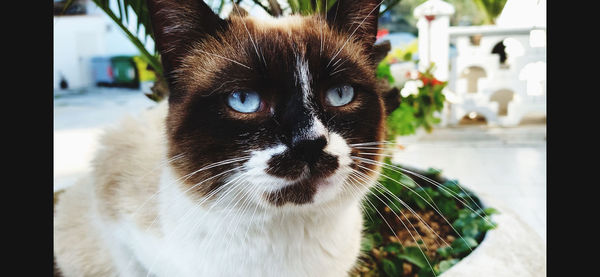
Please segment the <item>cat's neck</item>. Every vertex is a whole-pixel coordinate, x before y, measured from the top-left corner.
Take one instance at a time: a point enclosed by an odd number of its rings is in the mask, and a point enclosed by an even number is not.
[[[342,215],[352,209],[352,212],[359,207],[360,199],[353,197],[341,197],[328,202],[317,205],[299,205],[287,204],[281,207],[273,207],[266,203],[257,203],[251,200],[257,198],[253,191],[231,191],[223,190],[220,194],[199,198],[190,197],[187,187],[177,184],[179,179],[173,174],[173,170],[167,166],[164,166],[160,183],[161,196],[160,205],[163,226],[175,226],[191,224],[213,227],[217,225],[230,227],[235,226],[242,228],[253,228],[250,226],[258,226],[264,228],[271,226],[302,225],[306,228],[319,228],[344,219]],[[322,222],[329,222],[327,225]]]

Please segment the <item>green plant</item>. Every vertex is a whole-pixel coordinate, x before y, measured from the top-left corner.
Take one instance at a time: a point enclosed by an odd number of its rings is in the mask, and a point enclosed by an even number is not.
[[[380,63],[379,63],[376,69],[376,74],[377,78],[383,79],[388,81],[389,84],[392,84],[396,81],[391,73],[391,67],[389,63],[386,63],[382,62]]]
[[[431,132],[434,125],[441,121],[435,114],[443,109],[445,97],[442,92],[448,83],[439,80],[434,77],[432,72],[434,68],[433,64],[423,72],[418,72],[416,76],[411,80],[407,81],[401,91],[399,107],[392,112],[387,119],[388,133],[391,140],[400,135],[409,135],[415,133],[418,128],[424,128],[427,132]]]
[[[502,11],[507,1],[508,0],[473,0],[477,6],[486,16],[485,22],[488,24],[495,24],[495,21]]]
[[[139,51],[143,61],[150,65],[156,76],[155,84],[152,88],[152,94],[145,94],[151,99],[155,101],[159,101],[168,95],[168,88],[164,79],[163,70],[159,55],[156,49],[148,50],[140,38],[140,34],[146,41],[149,37],[154,41],[154,37],[150,21],[150,16],[146,0],[92,0],[112,21],[116,23],[130,41]],[[278,16],[288,14],[299,14],[306,15],[318,13],[324,13],[335,4],[336,0],[286,0],[287,8],[283,8],[277,0],[251,0],[252,3],[260,7],[273,16]],[[244,0],[206,0],[207,4],[212,7],[217,14],[221,14],[226,4],[229,3],[241,4]],[[137,19],[137,28],[135,34],[131,32],[127,26],[129,23],[129,11],[133,12]],[[384,10],[380,12],[380,15],[400,3],[400,0],[384,0],[382,3]],[[64,13],[75,0],[68,0],[63,9]],[[113,11],[109,6],[112,1],[116,2],[117,6],[117,11]]]
[[[395,165],[387,157],[384,161],[381,176],[365,201],[365,236],[362,243],[363,258],[361,267],[355,275],[364,276],[412,276],[416,274],[420,277],[437,275],[445,271],[471,252],[483,239],[486,232],[496,227],[495,223],[491,221],[491,215],[498,213],[494,208],[482,208],[481,203],[473,193],[462,188],[456,180],[442,180],[440,170],[432,169],[420,174]],[[417,216],[431,215],[429,222],[422,222],[431,226],[446,225],[447,229],[441,228],[434,234],[430,237],[438,236],[439,240],[435,240],[436,246],[431,240],[426,244],[418,233],[424,233],[422,228],[417,233],[413,220],[408,220],[407,216],[413,215],[413,219],[421,219]],[[404,230],[404,238],[397,231]],[[405,236],[408,230],[411,237]],[[408,267],[411,273],[406,273]]]
[[[288,14],[301,14],[306,15],[318,13],[323,13],[327,11],[334,5],[337,0],[289,0],[285,1],[289,8],[284,11]],[[384,0],[381,5],[384,8],[380,9],[379,16],[387,12],[401,2],[401,0]],[[258,0],[253,0],[253,2],[260,5],[268,12],[273,15],[276,15],[272,11],[278,9],[274,6],[279,6],[275,0],[269,0],[267,1],[269,5],[264,5]]]
[[[382,62],[386,63],[391,64],[402,61],[412,61],[413,56],[417,53],[418,49],[418,40],[415,39],[415,40],[410,43],[404,47],[399,47],[392,49],[390,53],[386,56]]]

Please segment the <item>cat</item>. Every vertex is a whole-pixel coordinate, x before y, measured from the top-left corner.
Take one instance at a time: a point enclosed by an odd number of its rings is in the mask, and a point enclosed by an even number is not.
[[[63,276],[347,276],[359,258],[362,229],[361,201],[378,176],[378,166],[359,162],[356,156],[380,161],[379,149],[357,151],[352,145],[382,141],[385,137],[385,117],[397,103],[398,92],[376,78],[375,67],[389,49],[389,44],[375,44],[380,0],[338,0],[326,14],[255,18],[235,5],[227,19],[220,18],[201,0],[149,0],[148,4],[154,36],[170,91],[168,98],[137,117],[125,118],[102,135],[100,148],[93,161],[91,173],[60,195],[54,214],[54,251],[56,267]]]

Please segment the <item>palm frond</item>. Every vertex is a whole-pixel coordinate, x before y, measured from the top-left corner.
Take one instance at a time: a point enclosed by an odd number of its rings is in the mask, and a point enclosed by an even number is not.
[[[481,11],[483,11],[487,18],[487,22],[493,24],[502,11],[507,1],[508,0],[473,0],[477,6]]]

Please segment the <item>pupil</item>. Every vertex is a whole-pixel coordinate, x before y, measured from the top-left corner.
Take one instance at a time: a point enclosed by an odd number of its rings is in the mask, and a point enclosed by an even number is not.
[[[247,93],[244,92],[240,93],[240,99],[241,103],[244,103],[246,98],[246,94]]]
[[[337,91],[339,97],[342,98],[343,93],[341,88],[338,88]]]

